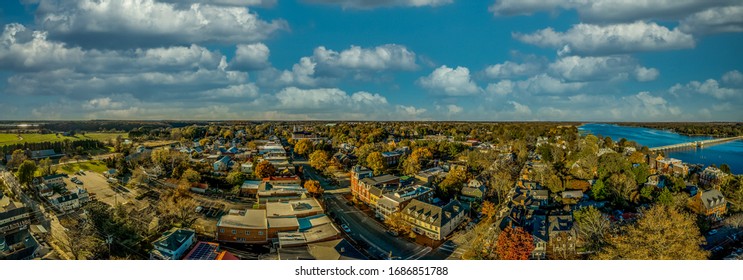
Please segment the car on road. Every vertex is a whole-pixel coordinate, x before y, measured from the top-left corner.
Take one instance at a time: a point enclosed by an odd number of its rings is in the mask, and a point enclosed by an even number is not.
[[[345,224],[342,224],[341,227],[344,231],[344,232],[349,233],[351,232],[350,228]]]
[[[346,205],[350,206],[354,206],[353,202],[349,201],[348,202],[347,200]]]
[[[710,236],[717,234],[717,230],[714,229],[712,230],[707,234]]]
[[[396,237],[400,235],[399,234],[397,231],[392,230],[388,230],[385,232],[392,236]]]

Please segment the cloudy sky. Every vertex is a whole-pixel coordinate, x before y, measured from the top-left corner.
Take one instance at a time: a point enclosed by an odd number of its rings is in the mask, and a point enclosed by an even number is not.
[[[390,0],[2,0],[0,10],[0,119],[144,119],[421,120],[495,120],[658,121],[743,121],[743,0],[728,0]]]

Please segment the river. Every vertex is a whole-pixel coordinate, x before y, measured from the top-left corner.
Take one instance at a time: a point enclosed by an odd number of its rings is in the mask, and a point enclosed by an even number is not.
[[[645,146],[654,147],[714,138],[707,136],[686,136],[669,131],[637,127],[632,127],[609,124],[588,123],[583,125],[578,128],[581,134],[591,134],[611,137],[615,142],[622,138],[633,141]],[[739,140],[709,146],[699,149],[690,149],[665,152],[667,157],[678,158],[686,163],[695,164],[703,164],[706,166],[712,164],[719,165],[725,163],[729,165],[733,173],[738,174],[743,174],[743,141]]]

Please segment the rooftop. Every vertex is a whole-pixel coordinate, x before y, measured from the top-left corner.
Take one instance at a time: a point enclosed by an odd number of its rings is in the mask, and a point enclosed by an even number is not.
[[[309,198],[305,199],[285,202],[268,202],[266,205],[266,217],[280,217],[303,216],[317,212],[322,212],[322,208],[317,200],[313,198]]]
[[[188,239],[194,238],[195,234],[193,230],[188,229],[184,229],[174,228],[164,233],[163,236],[154,242],[153,245],[158,249],[160,248],[169,250],[174,251],[181,247]]]
[[[404,214],[429,224],[440,227],[440,226],[445,225],[454,217],[458,215],[464,209],[459,201],[453,200],[446,205],[442,207],[426,203],[417,199],[413,199],[405,208],[403,212]]]
[[[266,210],[260,209],[248,209],[246,210],[241,210],[234,214],[232,213],[221,217],[216,226],[232,227],[241,228],[246,228],[267,229]]]

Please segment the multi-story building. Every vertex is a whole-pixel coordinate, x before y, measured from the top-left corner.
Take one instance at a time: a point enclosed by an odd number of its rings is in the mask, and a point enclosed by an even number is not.
[[[564,215],[549,215],[547,223],[549,241],[547,245],[547,253],[551,258],[562,259],[566,259],[570,258],[576,254],[576,247],[577,239],[576,232],[573,226],[573,218],[571,214],[566,214]]]
[[[323,214],[323,210],[318,201],[313,198],[305,199],[287,202],[267,202],[264,209],[231,210],[228,214],[221,217],[217,224],[217,240],[224,242],[254,244],[259,244],[278,241],[279,233],[292,232],[299,232],[312,229],[314,226],[328,223],[331,221]]]
[[[452,232],[463,222],[465,217],[464,208],[459,201],[453,200],[446,205],[442,207],[431,204],[415,199],[414,199],[402,210],[403,219],[411,225],[413,232],[424,235],[434,240],[442,240]]]
[[[415,199],[426,202],[430,202],[433,196],[433,189],[423,186],[418,185],[414,186],[410,186],[391,192],[385,193],[377,202],[377,206],[375,209],[375,213],[377,217],[383,220],[392,214],[400,211],[405,208],[409,202]]]
[[[358,183],[357,192],[355,195],[358,199],[373,208],[376,207],[377,202],[383,193],[393,190],[400,186],[400,178],[392,175],[381,175],[383,176],[370,177],[361,179]]]
[[[721,192],[716,189],[705,191],[699,190],[696,195],[689,200],[689,207],[697,214],[707,217],[708,219],[716,221],[722,219],[722,217],[727,211],[727,201]]]
[[[373,177],[373,171],[363,166],[355,165],[352,169],[350,173],[350,186],[352,194],[358,199],[360,195],[361,191],[359,183],[361,179]]]
[[[230,211],[230,213],[221,217],[217,224],[216,239],[223,242],[244,243],[267,243],[268,227],[265,209],[248,209],[239,211]]]
[[[31,224],[32,213],[31,209],[20,203],[11,200],[0,191],[0,260],[21,260],[34,258],[39,247],[37,240],[29,233],[29,227]]]
[[[713,187],[719,185],[722,181],[727,175],[719,169],[714,167],[706,167],[699,175],[699,180],[700,184],[704,186]]]
[[[394,151],[390,152],[383,152],[382,155],[383,159],[387,166],[393,166],[398,164],[403,154],[403,152],[399,151]]]

